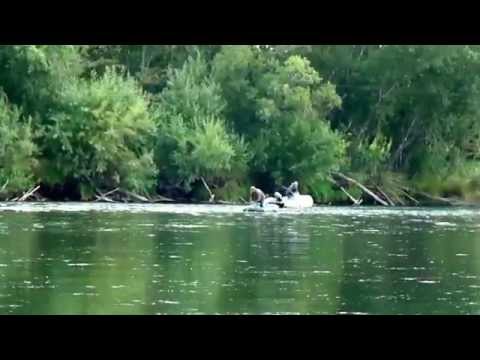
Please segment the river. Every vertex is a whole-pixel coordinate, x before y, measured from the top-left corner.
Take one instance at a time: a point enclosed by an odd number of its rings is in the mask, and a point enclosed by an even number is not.
[[[318,207],[302,211],[288,211],[276,213],[242,213],[242,206],[190,205],[157,205],[61,203],[34,203],[14,204],[2,203],[0,207],[0,314],[480,314],[480,208],[434,208]]]

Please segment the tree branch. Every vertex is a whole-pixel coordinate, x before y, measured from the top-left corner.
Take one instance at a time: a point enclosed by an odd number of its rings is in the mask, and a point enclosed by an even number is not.
[[[379,203],[385,206],[389,206],[389,204],[383,200],[381,199],[365,186],[357,181],[341,173],[337,172],[334,173],[334,174],[352,183],[360,188],[369,195],[375,200]]]
[[[419,116],[415,115],[410,125],[404,138],[394,154],[391,161],[391,165],[394,165],[397,161],[406,147],[410,145],[411,141],[410,136],[414,126]]]
[[[363,201],[363,199],[356,199],[349,193],[347,191],[344,187],[336,183],[333,179],[329,178],[327,178],[328,181],[337,186],[340,190],[346,194],[348,198],[352,201],[354,205],[360,205]]]
[[[213,202],[215,197],[215,196],[211,191],[203,177],[200,178],[204,186],[208,192],[210,196],[209,202]]]
[[[40,185],[39,185],[28,191],[22,196],[17,200],[15,201],[24,201],[26,200],[36,192],[40,187]]]

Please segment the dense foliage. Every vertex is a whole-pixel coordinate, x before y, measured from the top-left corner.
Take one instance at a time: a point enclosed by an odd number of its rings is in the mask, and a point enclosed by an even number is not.
[[[15,194],[33,185],[34,179],[32,171],[35,167],[35,162],[36,148],[33,141],[32,130],[29,122],[21,119],[22,115],[20,111],[14,106],[9,104],[4,97],[0,93],[0,198],[5,199],[10,194]]]
[[[199,53],[193,57],[189,57],[180,69],[169,69],[167,85],[163,92],[159,95],[155,113],[157,118],[157,136],[156,159],[160,172],[159,177],[164,184],[176,186],[185,191],[191,190],[191,186],[203,178],[212,183],[222,185],[229,181],[242,176],[246,169],[247,151],[242,139],[236,134],[228,129],[223,113],[225,105],[220,86],[211,77],[208,70],[208,65]]]
[[[205,183],[222,200],[238,200],[247,196],[248,188],[252,183],[270,193],[295,180],[300,181],[301,192],[310,192],[319,202],[348,201],[345,193],[332,182],[331,174],[340,171],[373,188],[383,189],[394,200],[400,198],[404,188],[414,188],[437,195],[454,195],[474,199],[480,188],[480,48],[476,46],[379,45],[271,46],[164,45],[48,46],[0,46],[0,195],[2,199],[16,196],[37,185],[50,194],[62,194],[69,198],[93,199],[96,191],[108,191],[118,187],[142,195],[159,194],[181,198],[203,200],[208,198]]]
[[[155,125],[149,109],[149,102],[133,78],[116,73],[114,69],[109,68],[101,77],[94,76],[89,80],[78,79],[66,85],[60,98],[57,110],[50,115],[50,123],[44,126],[44,133],[42,137],[42,145],[44,152],[42,158],[44,167],[41,178],[48,184],[55,185],[69,181],[78,184],[83,198],[92,198],[95,188],[111,189],[118,186],[141,193],[147,193],[154,189],[156,170],[153,160],[153,150]]]

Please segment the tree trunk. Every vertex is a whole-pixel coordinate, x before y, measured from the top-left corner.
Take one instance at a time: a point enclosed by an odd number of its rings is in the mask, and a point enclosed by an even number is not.
[[[395,204],[388,196],[385,192],[380,189],[380,187],[376,186],[378,187],[376,187],[379,192],[387,201],[391,206],[395,206]]]
[[[365,186],[357,181],[341,173],[337,172],[334,173],[334,174],[352,183],[357,186],[379,203],[385,206],[389,206],[389,204],[383,200],[381,199]]]
[[[39,185],[28,191],[21,197],[16,201],[24,201],[26,200],[36,192],[40,187],[40,185]]]
[[[363,201],[361,198],[357,200],[349,193],[347,191],[344,187],[336,183],[333,179],[329,178],[327,180],[339,188],[340,188],[341,191],[346,194],[348,198],[352,201],[354,205],[360,205]]]
[[[208,192],[210,196],[209,202],[213,202],[215,197],[215,196],[212,192],[208,186],[208,185],[202,176],[201,178],[200,178],[204,186]]]
[[[124,190],[121,192],[123,192],[130,197],[131,197],[137,200],[144,202],[150,202],[150,200],[149,199],[145,197],[129,191]]]
[[[391,164],[393,167],[397,161],[401,162],[402,158],[402,154],[405,149],[406,148],[410,145],[411,141],[410,136],[418,117],[415,115],[409,127],[403,140],[400,144],[392,157]]]

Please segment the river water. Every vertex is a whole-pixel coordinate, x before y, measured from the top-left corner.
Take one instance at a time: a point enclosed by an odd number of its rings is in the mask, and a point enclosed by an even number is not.
[[[308,210],[273,213],[242,213],[242,206],[96,204],[74,203],[40,203],[4,204],[0,205],[0,314],[480,314],[480,208],[416,208],[316,207]]]

